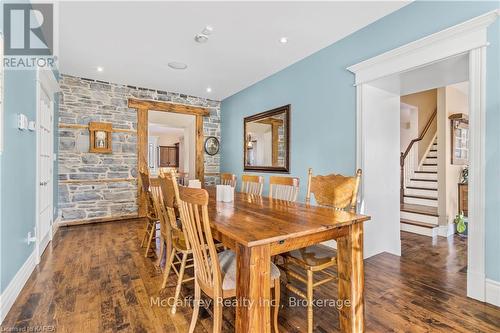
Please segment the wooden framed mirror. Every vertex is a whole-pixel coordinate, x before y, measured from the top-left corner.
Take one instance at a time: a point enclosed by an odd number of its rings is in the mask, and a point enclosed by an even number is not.
[[[244,118],[244,144],[243,148],[244,162],[244,171],[275,172],[286,173],[290,172],[289,168],[290,142],[289,138],[290,128],[290,105],[286,105],[271,110]]]

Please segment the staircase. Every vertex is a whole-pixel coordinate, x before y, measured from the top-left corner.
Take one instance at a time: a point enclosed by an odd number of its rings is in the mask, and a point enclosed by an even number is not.
[[[437,175],[438,167],[437,161],[438,143],[436,138],[426,155],[423,163],[409,175],[404,183],[404,189],[402,193],[402,201],[400,210],[401,226],[401,230],[416,233],[433,237],[438,235],[438,179]]]

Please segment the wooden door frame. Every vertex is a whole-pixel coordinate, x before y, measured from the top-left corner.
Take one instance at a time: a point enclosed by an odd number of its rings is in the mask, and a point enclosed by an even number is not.
[[[203,148],[204,142],[203,117],[209,116],[209,112],[207,108],[159,101],[145,100],[130,98],[128,100],[128,107],[133,108],[137,110],[137,171],[149,169],[147,164],[148,144],[148,111],[154,111],[167,112],[181,114],[191,115],[195,116],[195,136],[196,148],[195,171],[196,178],[204,183],[204,155]],[[140,218],[146,216],[146,203],[144,194],[141,186],[138,186],[138,214]]]

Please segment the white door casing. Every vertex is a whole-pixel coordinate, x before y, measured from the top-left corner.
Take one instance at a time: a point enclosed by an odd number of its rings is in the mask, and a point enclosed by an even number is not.
[[[37,74],[37,83],[36,88],[37,99],[36,136],[37,140],[36,147],[37,165],[36,176],[36,225],[35,229],[36,245],[36,257],[38,264],[42,254],[52,238],[53,208],[53,187],[54,181],[53,172],[54,154],[53,150],[54,142],[54,108],[55,104],[54,100],[57,89],[57,83],[54,74],[50,71],[38,69]]]
[[[400,242],[400,232],[399,191],[394,191],[394,187],[399,189],[400,176],[399,172],[400,144],[400,99],[398,95],[386,91],[369,85],[362,85],[358,91],[366,104],[361,122],[363,137],[362,163],[359,167],[363,170],[362,193],[365,213],[371,216],[372,220],[365,225],[364,240],[365,258],[383,252],[387,252],[397,255],[401,255]]]
[[[357,96],[357,165],[370,167],[370,162],[365,159],[370,156],[365,154],[366,144],[370,139],[367,130],[362,126],[367,112],[376,107],[371,104],[368,108],[367,100],[363,93],[368,85],[375,80],[395,74],[404,72],[441,61],[450,57],[462,54],[469,54],[469,89],[470,149],[471,153],[469,175],[469,219],[474,222],[474,226],[469,228],[467,288],[467,296],[484,302],[486,281],[485,272],[485,196],[484,176],[485,172],[485,95],[486,69],[487,27],[499,17],[500,11],[495,10],[431,35],[392,50],[349,67],[348,70],[355,74],[355,81]],[[369,102],[384,105],[385,102],[383,98],[372,98]],[[364,190],[362,199],[368,207],[370,198],[364,196]],[[371,172],[365,169],[365,173]],[[393,189],[397,192],[398,188]]]

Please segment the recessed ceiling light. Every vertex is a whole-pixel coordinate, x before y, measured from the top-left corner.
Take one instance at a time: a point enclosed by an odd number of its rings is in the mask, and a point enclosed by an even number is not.
[[[102,72],[103,71],[103,67],[99,66],[96,68],[98,72]]]
[[[187,68],[187,65],[185,63],[179,62],[169,62],[168,65],[170,68],[178,70],[183,70]]]
[[[213,27],[209,25],[207,25],[202,31],[201,33],[208,36],[209,35],[213,32]]]
[[[288,38],[286,37],[281,37],[279,41],[281,42],[279,43],[286,44],[288,42]]]
[[[207,87],[206,90],[207,94],[208,93],[212,92],[212,88],[211,87]]]
[[[199,43],[206,43],[208,41],[208,37],[206,35],[202,34],[197,34],[196,36],[195,34],[194,40]]]

